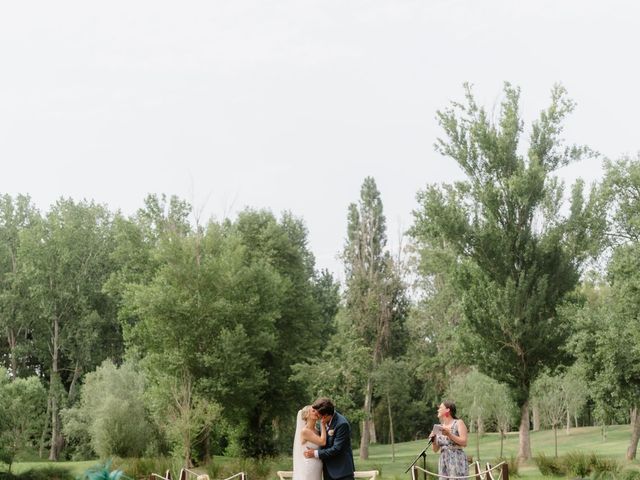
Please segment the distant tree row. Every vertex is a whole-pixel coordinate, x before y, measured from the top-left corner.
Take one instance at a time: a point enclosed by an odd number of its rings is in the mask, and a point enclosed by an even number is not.
[[[235,218],[201,224],[188,203],[176,197],[149,195],[138,213],[128,217],[92,202],[61,199],[46,212],[37,211],[28,196],[0,196],[0,349],[6,374],[0,375],[0,455],[8,464],[23,452],[36,451],[51,459],[172,454],[190,465],[220,453],[255,457],[290,452],[296,410],[320,395],[330,395],[353,424],[361,458],[367,458],[369,444],[425,438],[435,420],[435,407],[446,395],[456,401],[476,436],[490,428],[503,434],[519,424],[519,458],[531,458],[530,427],[592,423],[630,422],[633,427],[627,457],[635,458],[640,430],[637,401],[640,396],[640,247],[640,158],[605,163],[605,178],[586,192],[583,181],[576,182],[567,198],[557,170],[592,153],[588,147],[565,145],[562,136],[564,119],[575,108],[562,87],[553,88],[550,105],[531,126],[527,147],[521,145],[520,90],[507,84],[496,120],[477,104],[468,86],[465,100],[437,114],[445,134],[436,150],[458,163],[466,178],[451,185],[429,185],[419,193],[407,248],[396,254],[389,252],[382,198],[373,177],[365,178],[358,199],[345,211],[344,284],[340,286],[330,273],[316,269],[304,222],[285,212],[278,218],[268,211],[246,209]]]

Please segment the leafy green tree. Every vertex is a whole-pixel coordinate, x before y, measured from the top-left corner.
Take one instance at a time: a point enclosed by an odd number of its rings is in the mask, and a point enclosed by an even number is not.
[[[220,417],[221,407],[196,393],[193,382],[186,371],[184,374],[177,378],[172,376],[156,376],[157,383],[153,387],[149,395],[152,408],[159,426],[165,432],[172,447],[174,458],[180,458],[186,467],[192,467],[192,451],[196,444],[202,441],[202,436],[211,429],[215,421]]]
[[[122,341],[117,328],[114,307],[101,288],[111,272],[109,257],[113,245],[110,234],[110,214],[104,207],[90,203],[60,199],[41,221],[23,232],[20,239],[19,257],[24,267],[24,277],[35,311],[36,319],[32,333],[41,371],[49,374],[50,449],[49,458],[57,461],[64,443],[59,414],[73,393],[83,372],[90,371],[110,353],[121,351]],[[98,336],[103,329],[114,330],[115,334],[102,338]],[[88,335],[80,338],[81,332]]]
[[[566,434],[570,433],[571,421],[573,417],[575,427],[578,427],[578,416],[587,404],[590,398],[588,384],[586,380],[586,374],[583,370],[582,365],[576,363],[570,367],[563,376],[563,387],[565,394],[567,415],[566,424]]]
[[[538,407],[543,423],[551,427],[554,434],[554,447],[555,457],[558,457],[557,446],[557,432],[558,428],[566,418],[568,405],[566,391],[564,384],[564,380],[561,375],[554,376],[544,373],[538,377],[532,386],[532,400]]]
[[[639,348],[640,314],[640,277],[638,273],[640,265],[640,200],[638,193],[640,186],[640,155],[636,158],[625,157],[615,162],[605,162],[604,194],[609,203],[608,233],[612,250],[607,269],[607,284],[586,285],[591,288],[585,292],[586,300],[583,307],[573,313],[578,330],[573,339],[573,350],[583,371],[587,376],[596,405],[596,413],[604,424],[618,416],[620,411],[638,412],[640,393],[640,352]],[[632,433],[626,455],[628,459],[635,459],[640,438],[640,418],[632,415]]]
[[[40,380],[35,376],[10,380],[6,370],[2,369],[0,373],[0,454],[11,470],[11,466],[18,453],[35,445],[45,420],[47,393]]]
[[[504,433],[513,417],[514,405],[506,386],[483,374],[474,368],[464,374],[456,375],[451,382],[448,392],[449,398],[453,398],[459,408],[461,415],[468,418],[471,426],[476,435],[476,457],[480,460],[480,441],[479,437],[484,431],[484,424],[490,420],[495,419],[501,434],[501,451],[500,456],[502,456],[502,442]]]
[[[429,186],[418,195],[419,204],[412,233],[419,246],[445,245],[456,254],[456,274],[452,280],[461,294],[464,328],[461,338],[468,361],[493,378],[509,385],[521,412],[519,458],[531,458],[529,434],[529,391],[531,384],[545,367],[552,367],[566,360],[561,349],[569,334],[568,327],[556,314],[557,307],[578,282],[581,266],[589,255],[598,251],[603,225],[602,205],[594,194],[585,202],[582,182],[577,182],[572,191],[568,216],[560,214],[564,188],[554,175],[557,170],[589,153],[586,147],[565,147],[561,137],[564,118],[575,108],[562,87],[553,87],[550,105],[532,125],[527,153],[518,146],[523,125],[519,112],[519,90],[506,83],[504,90],[505,97],[496,121],[474,99],[470,87],[466,86],[466,101],[437,114],[447,138],[438,140],[437,151],[457,162],[467,179],[451,185]]]
[[[0,200],[0,328],[5,335],[7,354],[2,356],[6,361],[6,365],[13,378],[29,374],[31,370],[29,354],[32,349],[30,342],[31,327],[33,316],[26,284],[23,278],[23,270],[19,253],[21,233],[32,226],[39,216],[29,197],[20,194],[14,198],[8,195],[1,195]]]
[[[85,381],[81,391],[79,405],[62,411],[64,433],[70,438],[89,439],[93,449],[102,459],[115,455],[122,457],[140,456],[144,453],[150,438],[151,428],[147,417],[143,400],[145,392],[145,380],[143,374],[139,372],[129,363],[124,363],[119,367],[106,359],[96,370],[85,375]]]
[[[273,426],[295,417],[294,413],[307,399],[301,397],[302,385],[290,380],[293,372],[291,366],[303,359],[315,357],[323,347],[323,340],[330,332],[331,319],[337,308],[334,293],[337,287],[329,277],[316,274],[314,269],[315,259],[308,247],[307,230],[303,221],[286,212],[277,220],[271,212],[247,210],[240,214],[232,227],[232,231],[238,234],[249,260],[258,263],[263,263],[273,269],[280,287],[280,296],[273,297],[278,313],[274,318],[273,350],[260,358],[260,368],[267,374],[266,383],[260,394],[259,401],[249,414],[250,430],[246,432],[245,448],[256,455],[275,453],[276,446],[273,442],[279,432]],[[318,278],[324,283],[324,299],[320,294]],[[295,332],[295,341],[291,341],[291,332]]]
[[[159,383],[166,374],[176,379],[191,378],[193,396],[223,406],[221,425],[233,425],[228,443],[240,446],[242,455],[257,456],[274,453],[277,419],[284,414],[289,417],[294,406],[300,406],[299,389],[289,381],[293,361],[320,352],[321,311],[314,295],[313,257],[306,247],[306,230],[301,222],[287,214],[278,222],[270,212],[245,211],[234,222],[210,223],[202,230],[189,233],[174,230],[163,233],[153,253],[160,266],[149,282],[129,285],[123,298],[133,322],[125,328],[129,343],[138,353],[153,385]],[[296,332],[296,341],[291,342],[291,332]]]
[[[353,328],[351,321],[345,311],[341,309],[334,320],[335,326],[335,333],[329,337],[324,350],[316,357],[312,357],[304,361],[293,365],[292,380],[300,383],[303,387],[304,397],[308,403],[319,396],[326,396],[332,398],[338,410],[349,418],[353,424],[361,420],[363,415],[361,408],[365,383],[369,370],[370,350]]]
[[[392,461],[395,461],[395,443],[394,420],[394,412],[400,411],[399,406],[404,406],[406,394],[406,386],[411,382],[410,373],[405,362],[398,359],[386,358],[380,364],[374,375],[374,380],[377,385],[377,392],[382,398],[382,403],[386,405],[386,412],[388,421],[389,431],[388,437],[391,445]]]
[[[381,198],[374,179],[367,176],[362,185],[358,204],[350,204],[348,212],[347,241],[344,249],[343,258],[346,274],[346,311],[356,331],[370,351],[370,370],[365,387],[363,411],[364,419],[361,432],[360,449],[360,459],[367,459],[371,433],[375,431],[372,414],[373,409],[374,389],[373,373],[387,355],[402,353],[396,351],[404,342],[404,322],[407,312],[407,305],[404,286],[394,262],[386,247],[386,225]]]

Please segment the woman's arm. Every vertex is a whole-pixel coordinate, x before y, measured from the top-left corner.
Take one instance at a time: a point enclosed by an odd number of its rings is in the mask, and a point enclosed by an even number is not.
[[[321,427],[321,435],[319,435],[313,430],[305,426],[301,433],[301,437],[303,441],[305,440],[316,444],[320,446],[326,446],[326,429]]]
[[[429,439],[432,443],[432,450],[435,454],[436,453],[439,451],[440,447],[437,442],[436,435],[436,434],[432,432],[429,437]]]
[[[467,447],[468,433],[467,428],[462,420],[457,420],[458,430],[458,435],[453,434],[450,429],[443,429],[443,431],[447,436],[453,443],[462,447]]]

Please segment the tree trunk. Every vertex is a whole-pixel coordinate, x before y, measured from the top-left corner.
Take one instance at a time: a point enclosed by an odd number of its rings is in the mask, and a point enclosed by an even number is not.
[[[633,408],[631,417],[633,422],[632,425],[632,432],[629,446],[626,453],[626,460],[633,460],[636,458],[638,442],[640,438],[640,415],[638,415],[638,408],[637,406]]]
[[[395,462],[395,452],[394,435],[393,422],[392,413],[389,394],[387,393],[388,416],[389,418],[389,433],[390,437],[391,449],[392,462]]]
[[[533,404],[532,411],[532,415],[533,431],[539,431],[540,429],[540,419],[539,410],[537,406]]]
[[[40,440],[39,451],[39,458],[41,459],[44,457],[45,449],[46,436],[49,431],[50,425],[51,404],[51,400],[49,397],[47,400],[47,408],[45,418],[45,424],[44,424]]]
[[[557,427],[554,423],[553,427],[554,439],[554,444],[555,458],[559,457],[558,456],[557,439]]]
[[[16,354],[17,345],[17,341],[15,332],[11,328],[7,328],[7,338],[9,349],[11,376],[11,381],[18,377],[18,370]]]
[[[49,460],[56,461],[58,460],[62,444],[61,427],[59,413],[60,408],[58,395],[59,379],[58,365],[59,343],[59,322],[57,318],[53,319],[53,335],[51,348],[52,362],[50,379],[49,398],[51,405],[51,443],[50,447]]]
[[[477,456],[476,460],[479,461],[480,461],[480,449],[479,447],[480,443],[480,439],[479,437],[480,433],[480,429],[479,425],[480,421],[481,420],[477,419],[476,438],[476,452]]]
[[[503,449],[505,434],[504,430],[500,430],[500,454],[499,458],[503,459]]]
[[[68,399],[70,406],[75,400],[77,388],[77,382],[79,378],[81,373],[81,369],[78,361],[77,360],[75,365],[73,377],[69,388]]]
[[[571,415],[568,409],[567,408],[566,417],[566,434],[568,435],[570,434],[571,422]]]
[[[369,423],[371,420],[371,408],[373,385],[371,377],[369,377],[367,381],[364,403],[364,419],[362,422],[360,449],[360,454],[359,458],[362,460],[368,460],[368,448],[370,440],[370,434]]]
[[[529,403],[527,400],[521,407],[521,419],[519,429],[519,444],[518,459],[521,461],[525,461],[531,459],[531,451],[529,425]]]
[[[368,443],[373,444],[377,443],[377,433],[376,429],[375,420],[372,413],[371,418],[369,424],[369,432],[370,438]]]

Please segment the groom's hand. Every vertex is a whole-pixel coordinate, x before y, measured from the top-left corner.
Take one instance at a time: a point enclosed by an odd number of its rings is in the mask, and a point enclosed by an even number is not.
[[[315,457],[313,449],[306,449],[304,452],[304,456],[307,458],[313,458]]]

